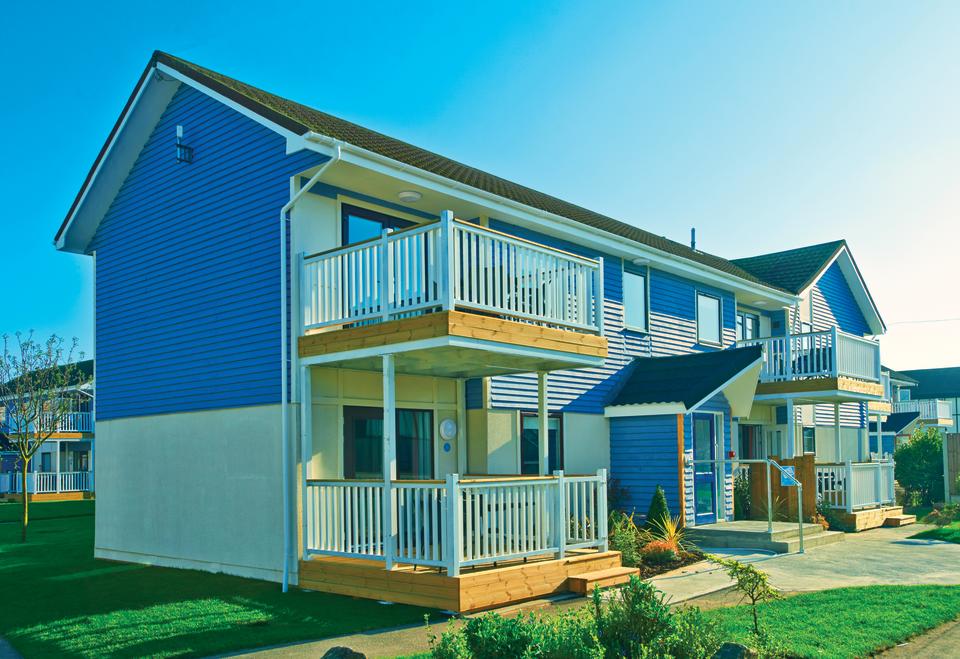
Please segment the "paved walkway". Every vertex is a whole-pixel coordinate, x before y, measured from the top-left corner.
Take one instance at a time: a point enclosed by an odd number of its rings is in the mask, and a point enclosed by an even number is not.
[[[936,628],[909,641],[899,645],[879,655],[883,657],[896,658],[938,657],[945,658],[960,656],[960,619]]]
[[[755,564],[769,574],[773,585],[785,592],[812,591],[845,586],[923,584],[960,584],[960,545],[930,540],[909,540],[909,536],[927,527],[914,525],[901,528],[883,528],[856,534],[848,534],[843,542],[811,549],[805,554],[775,555],[724,549],[713,552]],[[253,651],[249,654],[266,657],[319,657],[331,647],[340,645],[350,647],[371,657],[394,656],[426,651],[428,631],[423,624],[403,628],[377,631],[324,640]],[[675,604],[721,591],[731,586],[729,578],[714,565],[704,562],[656,577],[651,581]],[[708,607],[731,603],[721,594],[699,602]],[[582,605],[586,600],[577,598],[554,605],[552,610]],[[953,639],[952,652],[960,645],[960,626],[950,633]],[[438,635],[447,627],[444,621],[431,626],[430,632]],[[924,656],[958,656],[954,654],[924,650]],[[929,643],[937,643],[936,638],[930,638]],[[917,644],[927,637],[918,637]]]
[[[719,549],[712,552],[755,564],[769,574],[771,583],[779,589],[787,592],[812,591],[846,586],[931,584],[936,585],[960,585],[960,545],[933,540],[909,539],[910,536],[930,526],[912,525],[900,528],[882,528],[855,534],[847,534],[842,542],[811,549],[805,554],[774,555],[770,553]],[[662,576],[654,579],[655,585],[676,600],[684,600],[722,588],[731,583],[724,573],[714,566],[700,564],[694,574]]]

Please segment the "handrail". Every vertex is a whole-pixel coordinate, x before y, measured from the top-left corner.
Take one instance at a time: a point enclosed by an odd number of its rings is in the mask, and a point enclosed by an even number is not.
[[[705,464],[749,464],[766,464],[767,505],[768,521],[768,533],[773,533],[772,504],[772,485],[770,467],[776,467],[782,476],[788,476],[796,483],[797,491],[799,553],[804,553],[802,501],[802,484],[795,474],[790,474],[780,465],[772,459],[737,459],[707,460],[689,460],[684,463],[688,465]]]

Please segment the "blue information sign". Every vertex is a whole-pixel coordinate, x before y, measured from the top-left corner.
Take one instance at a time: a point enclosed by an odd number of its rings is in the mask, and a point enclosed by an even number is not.
[[[795,477],[795,468],[792,466],[782,466],[781,481],[781,486],[796,486],[798,483]]]

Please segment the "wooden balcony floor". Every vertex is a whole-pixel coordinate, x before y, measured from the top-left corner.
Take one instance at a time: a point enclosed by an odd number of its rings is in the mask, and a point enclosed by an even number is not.
[[[382,562],[340,557],[316,556],[299,563],[300,587],[305,589],[420,606],[463,613],[485,610],[553,594],[568,592],[568,577],[622,566],[619,551],[571,550],[562,560],[549,555],[467,568],[458,576],[449,576],[433,568],[400,565],[389,571],[385,570]]]
[[[879,382],[870,382],[842,376],[840,377],[816,377],[803,379],[767,382],[762,382],[757,385],[756,396],[758,400],[774,402],[781,397],[791,397],[800,394],[820,402],[847,402],[857,400],[881,400],[885,394],[883,384]]]
[[[441,311],[377,324],[316,332],[299,338],[299,357],[307,362],[365,370],[380,370],[380,355],[387,352],[395,353],[397,372],[448,377],[480,377],[519,372],[542,371],[600,365],[607,354],[607,339],[589,333],[519,322],[466,311]]]

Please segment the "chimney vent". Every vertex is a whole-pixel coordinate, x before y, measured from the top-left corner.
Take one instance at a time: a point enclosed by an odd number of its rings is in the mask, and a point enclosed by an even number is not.
[[[690,234],[690,247],[692,250],[696,250],[696,228],[692,226]]]

